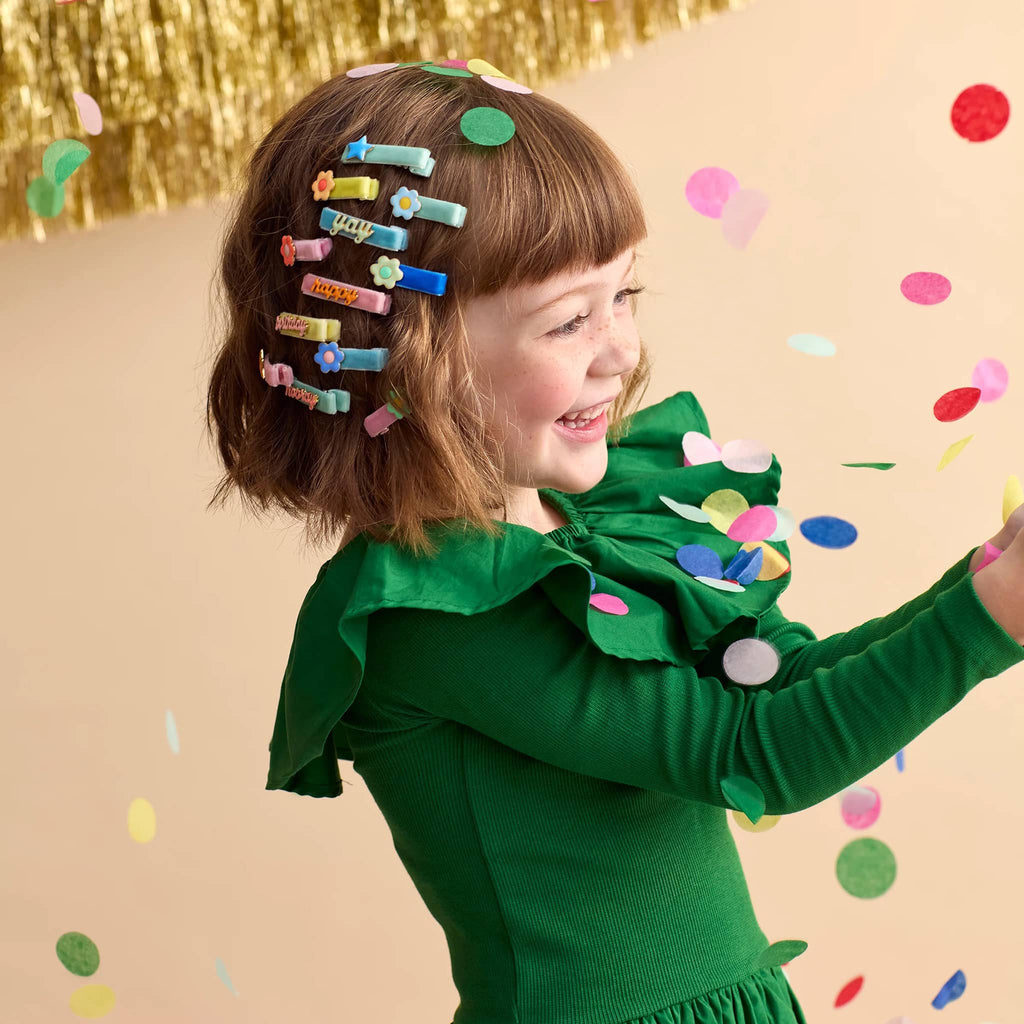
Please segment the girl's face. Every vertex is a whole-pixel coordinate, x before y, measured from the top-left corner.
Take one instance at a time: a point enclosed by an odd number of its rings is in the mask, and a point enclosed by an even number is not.
[[[629,249],[605,265],[554,276],[540,283],[469,300],[465,312],[469,337],[478,366],[478,380],[484,388],[489,380],[494,403],[494,424],[511,459],[514,502],[509,511],[511,520],[527,523],[539,521],[543,509],[535,488],[548,487],[570,493],[583,493],[601,481],[607,469],[606,431],[573,434],[555,423],[565,413],[612,401],[622,389],[622,378],[635,368],[640,358],[640,343],[629,298],[636,251]]]

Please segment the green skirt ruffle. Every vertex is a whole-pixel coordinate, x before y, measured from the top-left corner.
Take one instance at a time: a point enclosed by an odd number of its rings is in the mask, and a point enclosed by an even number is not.
[[[690,1000],[626,1021],[621,1024],[807,1024],[803,1011],[781,968],[776,966],[762,969],[737,982]]]

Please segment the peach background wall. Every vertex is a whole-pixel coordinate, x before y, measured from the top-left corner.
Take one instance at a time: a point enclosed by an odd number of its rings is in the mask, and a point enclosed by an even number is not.
[[[110,985],[118,1000],[108,1019],[151,1023],[311,1021],[448,1024],[457,1002],[443,937],[401,867],[385,823],[351,764],[341,764],[346,793],[333,802],[264,791],[267,746],[297,608],[328,550],[305,551],[294,523],[254,524],[237,511],[205,512],[217,465],[200,432],[210,355],[207,298],[223,202],[0,248],[7,385],[0,413],[5,452],[2,741],[4,841],[0,1016],[14,1024],[71,1020],[69,994],[86,982]],[[985,81],[1024,103],[1024,10],[1016,0],[902,0],[889,4],[764,0],[545,91],[591,120],[634,168],[650,213],[640,323],[658,361],[645,404],[691,389],[704,404],[715,439],[761,438],[785,467],[780,501],[800,518],[830,513],[852,521],[861,533],[853,547],[829,551],[793,536],[794,577],[782,609],[824,637],[899,606],[998,529],[1002,487],[1010,473],[1024,476],[1021,313],[1022,125],[1016,112],[999,138],[969,145],[950,128],[949,107],[962,88]],[[918,1024],[932,1017],[931,999],[957,969],[968,977],[965,995],[942,1011],[945,1024],[1018,1024],[1021,942],[1023,671],[984,682],[907,749],[905,772],[888,762],[864,780],[883,794],[879,821],[863,833],[844,825],[834,798],[754,835],[733,826],[760,919],[770,940],[805,939],[810,948],[785,969],[811,1020],[883,1024],[902,1014]],[[695,214],[682,195],[688,175],[704,165],[725,166],[772,205],[745,252],[724,243],[719,223]],[[865,834],[885,841],[897,855],[898,879],[882,898],[858,901],[838,886],[834,863],[844,844]],[[955,423],[938,423],[930,407],[986,357],[1000,358],[1011,372],[1008,394]],[[89,980],[68,973],[53,952],[58,935],[75,929],[97,942],[102,964]],[[928,308],[903,299],[898,282],[917,269],[943,272],[954,284],[948,301]],[[156,809],[156,838],[139,844],[127,833],[128,806],[141,796]],[[825,335],[839,348],[831,359],[796,353],[785,340],[799,331]],[[858,974],[866,983],[852,1004],[833,1010],[836,993]],[[973,432],[975,440],[940,473],[935,468],[947,446]],[[174,754],[164,731],[167,710],[175,716],[181,751]],[[852,461],[895,461],[890,472],[841,467]],[[235,990],[217,976],[219,957]]]

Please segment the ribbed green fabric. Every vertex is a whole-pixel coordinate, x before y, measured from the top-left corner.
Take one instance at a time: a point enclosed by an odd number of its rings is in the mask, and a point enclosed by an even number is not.
[[[802,1014],[756,919],[728,821],[721,779],[741,774],[762,789],[769,815],[805,810],[863,778],[957,704],[975,685],[1024,660],[1024,650],[990,616],[975,593],[966,554],[926,592],[888,615],[819,641],[807,625],[786,620],[775,603],[789,579],[752,582],[741,595],[715,590],[684,574],[673,557],[681,543],[708,543],[727,561],[739,547],[708,525],[683,520],[658,497],[699,505],[708,492],[730,485],[754,503],[774,504],[781,471],[776,460],[764,474],[738,474],[717,464],[683,467],[681,434],[708,426],[692,394],[684,391],[637,414],[631,434],[609,452],[609,470],[601,484],[582,496],[541,490],[570,522],[548,535],[510,524],[500,541],[450,534],[438,559],[415,561],[359,537],[323,566],[300,611],[275,726],[267,788],[326,797],[339,795],[338,758],[351,758],[391,829],[396,851],[447,940],[460,1001],[453,1024],[803,1024]],[[722,673],[721,655],[731,640],[756,634],[779,648],[782,668],[767,684],[740,687]],[[592,573],[595,589],[620,596],[630,612],[612,616],[589,605]]]

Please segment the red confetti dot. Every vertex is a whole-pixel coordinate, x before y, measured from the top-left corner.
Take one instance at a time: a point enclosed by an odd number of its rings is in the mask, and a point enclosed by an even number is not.
[[[864,980],[864,976],[859,976],[847,984],[840,992],[837,996],[834,1005],[835,1008],[841,1007],[852,1000],[858,993],[863,986]]]
[[[973,410],[980,400],[981,390],[975,387],[964,387],[949,391],[940,397],[934,404],[933,411],[936,418],[942,422],[952,422],[965,416]]]
[[[985,141],[993,138],[1002,132],[1008,121],[1010,110],[1008,98],[1000,91],[991,85],[979,84],[963,90],[955,100],[951,112],[951,119],[954,130],[962,137],[973,142]]]

